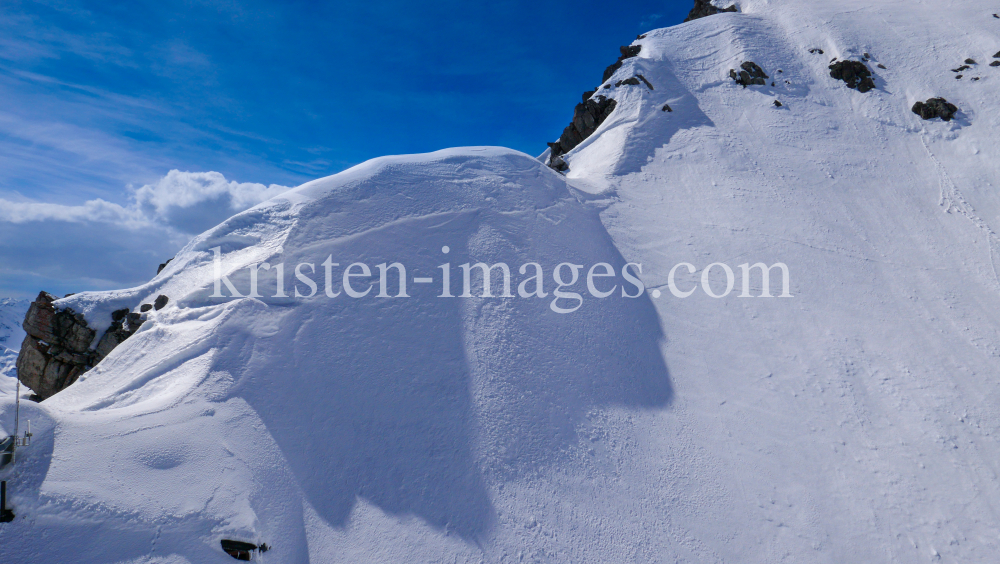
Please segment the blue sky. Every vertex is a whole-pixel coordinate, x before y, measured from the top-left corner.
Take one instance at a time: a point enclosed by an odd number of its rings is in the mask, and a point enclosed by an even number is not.
[[[33,296],[42,288],[56,293],[130,286],[147,280],[189,237],[268,195],[381,155],[422,152],[463,145],[503,145],[537,155],[560,134],[582,92],[599,85],[602,71],[639,32],[680,23],[694,2],[666,0],[614,3],[582,1],[419,2],[389,1],[349,2],[82,2],[68,1],[4,2],[0,22],[0,268],[0,296]]]

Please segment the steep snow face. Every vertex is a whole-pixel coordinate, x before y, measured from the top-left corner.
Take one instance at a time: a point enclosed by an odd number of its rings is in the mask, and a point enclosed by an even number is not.
[[[563,262],[590,266],[603,262],[619,273],[625,264],[599,219],[599,207],[580,201],[561,176],[529,156],[504,149],[469,148],[411,157],[383,158],[302,187],[241,214],[192,241],[149,285],[119,292],[80,294],[56,303],[85,314],[94,325],[120,306],[135,307],[161,294],[171,297],[167,308],[149,313],[141,329],[74,385],[40,405],[24,405],[38,438],[13,471],[18,511],[32,517],[1,531],[25,539],[56,526],[63,534],[45,547],[31,542],[0,548],[8,556],[65,554],[73,547],[99,561],[117,561],[157,553],[202,563],[218,556],[220,538],[269,543],[268,557],[280,562],[333,561],[339,541],[369,547],[383,544],[371,532],[347,529],[353,513],[381,516],[381,524],[414,534],[431,554],[446,546],[465,554],[500,530],[519,531],[522,517],[501,509],[524,494],[504,489],[568,467],[597,468],[590,455],[595,413],[612,408],[638,410],[668,406],[672,392],[661,352],[662,335],[651,301],[634,286],[602,300],[588,299],[570,315],[552,311],[577,301],[554,302],[553,268]],[[508,264],[516,280],[523,280],[519,266],[534,262],[544,268],[546,298],[444,298],[440,265],[451,265],[451,293],[458,296],[464,283],[460,263]],[[259,276],[260,299],[213,299],[216,251],[228,280],[243,293],[250,287],[248,266],[262,262],[315,265],[319,293],[309,298],[306,284],[288,285],[289,298],[280,298],[275,277]],[[352,279],[352,291],[372,290],[367,298],[349,298],[340,276],[350,262],[375,265],[399,262],[408,270],[408,297],[378,298],[379,276]],[[125,532],[112,550],[91,524],[97,514],[104,527]],[[333,256],[338,283],[326,294],[323,262]],[[384,547],[403,560],[411,557],[402,545]],[[388,294],[398,294],[397,276],[387,278]],[[434,283],[421,286],[416,277],[433,277]]]
[[[1000,46],[1000,8],[979,2],[745,0],[740,9],[649,33],[600,93],[616,98],[616,111],[565,158],[571,169],[565,178],[520,153],[486,147],[380,159],[308,184],[234,217],[194,240],[151,283],[132,290],[77,295],[60,302],[106,328],[112,311],[170,296],[170,303],[77,384],[41,404],[21,404],[37,439],[2,476],[10,481],[18,520],[0,528],[0,561],[223,562],[219,538],[264,542],[275,547],[261,558],[279,562],[991,562],[1000,549],[998,353],[997,130],[1000,68],[988,66]],[[462,278],[456,264],[494,262],[543,264],[549,281],[556,264],[641,263],[646,292],[639,298],[586,299],[578,311],[561,316],[547,298],[441,298],[440,264],[451,263],[453,289]],[[216,248],[223,273],[245,293],[251,264],[314,264],[315,297],[295,297],[291,271],[281,299],[272,270],[259,272],[260,298],[213,298]],[[793,298],[740,298],[739,263],[787,263]],[[325,297],[323,261],[366,263],[374,276],[353,279],[366,298]],[[828,76],[831,58],[861,60],[867,52],[877,89],[863,94]],[[726,282],[718,261],[737,270],[736,291],[716,300],[697,290],[690,298],[673,298],[667,275],[681,261],[676,287],[696,290],[703,277],[719,292]],[[409,270],[409,298],[380,298],[376,264],[398,262]],[[954,121],[923,121],[909,110],[915,101],[943,96],[960,109]],[[728,75],[747,60],[758,64],[776,85],[740,87]],[[0,402],[0,424],[7,425],[13,409],[11,398]],[[640,73],[652,85],[613,85]],[[953,74],[968,57],[978,63]]]
[[[668,299],[654,300],[667,337],[666,357],[677,395],[670,409],[636,417],[640,449],[628,457],[635,473],[621,483],[650,485],[640,473],[661,472],[651,496],[672,501],[661,515],[674,538],[665,552],[695,561],[768,562],[987,562],[996,558],[1000,533],[998,338],[1000,319],[998,262],[1000,68],[989,66],[1000,49],[1000,6],[987,2],[831,2],[741,1],[742,14],[723,14],[647,34],[639,57],[628,60],[611,82],[642,72],[656,90],[635,86],[610,89],[619,102],[615,113],[594,136],[567,156],[570,180],[585,190],[613,194],[617,200],[601,216],[626,259],[643,263],[647,287],[662,289]],[[666,287],[671,266],[682,261],[696,265],[697,272],[677,271],[679,289],[693,288],[710,263],[784,262],[790,267],[793,299],[710,299],[700,290],[689,299],[672,299]],[[877,89],[863,94],[828,76],[831,58],[862,60],[867,52]],[[931,97],[944,97],[960,109],[954,121],[921,120],[910,107]],[[776,84],[741,88],[727,74],[746,60],[758,63]],[[708,276],[722,289],[726,282],[717,266]],[[953,73],[968,57],[977,63]]]

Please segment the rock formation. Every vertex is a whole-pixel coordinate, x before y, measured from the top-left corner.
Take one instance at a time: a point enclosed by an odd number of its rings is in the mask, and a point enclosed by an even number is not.
[[[938,117],[945,121],[950,121],[958,110],[956,106],[948,102],[943,98],[932,98],[924,102],[917,101],[912,108],[913,113],[918,115],[925,120],[929,120]]]
[[[161,263],[158,268],[157,270],[157,274],[160,274],[163,270],[173,259],[173,258],[169,259],[164,263]]]
[[[129,312],[126,308],[112,313],[112,324],[102,337],[99,342],[96,349],[96,360],[95,364],[105,357],[115,348],[136,332],[143,322],[140,314]]]
[[[622,65],[624,60],[637,56],[641,51],[641,45],[635,45],[631,46],[621,46],[620,49],[621,54],[616,62],[606,68],[603,75],[602,82],[607,82]]]
[[[68,310],[56,310],[52,303],[58,298],[42,291],[29,308],[22,327],[27,334],[21,348],[17,361],[17,370],[20,381],[44,399],[67,387],[95,363],[95,353],[88,349],[96,334],[87,324],[83,316]]]
[[[53,303],[59,298],[42,291],[30,306],[23,323],[23,329],[27,334],[22,344],[16,363],[19,380],[43,400],[59,392],[75,382],[79,376],[94,366],[122,342],[133,334],[143,322],[139,315],[124,309],[112,313],[112,325],[101,338],[95,350],[90,347],[97,334],[95,330],[91,329],[82,315],[69,309],[57,310]]]
[[[745,88],[750,85],[766,85],[766,79],[769,78],[758,65],[751,61],[746,61],[741,64],[741,69],[738,73],[735,69],[730,69],[729,75],[736,83],[741,85]]]
[[[734,4],[726,8],[719,8],[711,4],[710,0],[695,0],[695,4],[684,21],[686,22],[716,14],[726,12],[739,12],[735,4]]]
[[[831,77],[838,80],[843,80],[849,88],[856,89],[860,92],[865,93],[875,88],[875,84],[871,76],[871,71],[863,62],[857,61],[838,61],[829,66]]]
[[[566,171],[568,167],[561,156],[571,150],[592,134],[612,113],[617,104],[615,100],[604,96],[591,97],[593,92],[584,93],[584,101],[576,106],[572,123],[565,128],[558,141],[548,144],[551,150],[548,166],[558,171]]]

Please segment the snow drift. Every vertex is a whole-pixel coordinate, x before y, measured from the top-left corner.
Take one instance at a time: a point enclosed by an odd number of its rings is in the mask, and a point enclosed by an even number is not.
[[[987,2],[744,0],[736,13],[722,13],[647,34],[598,92],[615,100],[615,109],[589,137],[561,156],[570,169],[565,177],[520,153],[490,147],[379,159],[276,197],[195,238],[149,285],[117,292],[83,294],[58,302],[107,327],[111,311],[170,295],[170,303],[79,382],[42,404],[24,404],[38,439],[2,477],[11,481],[18,520],[0,528],[0,557],[5,561],[226,562],[219,539],[266,542],[275,548],[260,558],[280,562],[990,562],[1000,550],[997,328],[1000,322],[997,172],[1000,68],[988,66],[1000,46],[1000,20]],[[554,314],[544,299],[442,298],[414,284],[407,299],[212,298],[215,247],[235,285],[246,288],[249,264],[310,262],[404,263],[414,275],[431,276],[442,262],[613,264],[642,263],[642,281],[663,296],[589,300],[573,315]],[[680,261],[699,267],[676,283],[692,288],[710,263],[788,263],[793,299],[671,298],[667,274]],[[862,93],[829,75],[832,59],[867,62],[876,88]],[[914,103],[942,96],[959,109],[950,122],[915,115]],[[742,88],[728,74],[751,60],[774,81]],[[978,61],[958,79],[952,70],[968,58]],[[12,400],[6,399],[0,421],[10,421]],[[261,275],[261,295],[277,293]]]

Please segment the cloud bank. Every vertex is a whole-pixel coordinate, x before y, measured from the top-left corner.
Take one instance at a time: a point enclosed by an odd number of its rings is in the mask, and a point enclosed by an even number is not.
[[[128,286],[147,280],[155,274],[157,265],[169,258],[194,235],[214,226],[233,215],[288,190],[287,186],[229,181],[220,172],[186,172],[172,170],[155,183],[129,188],[129,202],[122,205],[99,199],[90,200],[78,205],[0,200],[0,296],[30,296],[43,289],[57,293]]]

